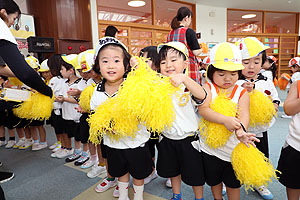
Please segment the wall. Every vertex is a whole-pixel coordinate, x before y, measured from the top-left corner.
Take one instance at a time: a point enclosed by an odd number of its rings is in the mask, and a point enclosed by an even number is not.
[[[298,41],[298,55],[300,55],[300,41]],[[298,34],[300,37],[300,14],[299,17],[299,30]]]
[[[97,0],[90,0],[91,12],[91,16],[92,32],[92,39],[93,47],[95,48],[97,43],[98,43],[99,38],[98,27],[98,22],[97,5]]]
[[[22,13],[27,14],[28,14],[27,4],[27,0],[14,0],[19,6]]]
[[[227,10],[226,8],[216,7],[206,6],[198,4],[196,4],[196,18],[197,16],[196,23],[197,31],[195,32],[201,32],[201,38],[200,42],[206,42],[204,43],[211,42],[223,42],[227,41]]]

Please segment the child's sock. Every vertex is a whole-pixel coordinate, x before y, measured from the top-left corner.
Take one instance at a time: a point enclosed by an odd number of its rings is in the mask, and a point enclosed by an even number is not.
[[[137,186],[133,184],[134,194],[134,200],[143,200],[143,195],[144,185],[140,186]]]
[[[61,141],[57,141],[57,144],[61,145]]]
[[[93,155],[90,155],[91,162],[92,161],[96,161],[97,159],[97,154]]]
[[[119,190],[119,199],[117,200],[127,200],[128,198],[128,190],[129,182],[118,182]]]
[[[9,140],[15,140],[15,137],[9,137]]]
[[[34,143],[39,143],[39,140],[34,140]]]
[[[181,194],[182,193],[178,194],[173,193],[173,195],[172,200],[181,200]]]
[[[47,142],[47,141],[43,142],[41,142],[39,143],[43,145],[48,143]]]
[[[81,152],[81,149],[75,149],[74,152],[74,154],[78,154],[77,155],[81,154],[82,150]]]
[[[86,158],[88,157],[88,152],[86,151],[82,151],[82,156]]]
[[[199,199],[195,198],[195,200],[204,200],[204,198]]]

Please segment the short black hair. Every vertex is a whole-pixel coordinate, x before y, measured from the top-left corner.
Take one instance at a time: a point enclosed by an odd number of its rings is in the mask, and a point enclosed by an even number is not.
[[[166,59],[168,51],[171,50],[172,50],[176,51],[179,55],[180,56],[185,60],[186,60],[186,56],[180,51],[179,51],[176,49],[172,47],[168,46],[163,46],[160,50],[158,54],[159,60],[160,63],[161,61]]]
[[[51,56],[48,59],[47,64],[49,68],[52,75],[54,76],[58,76],[62,77],[61,73],[60,73],[62,62],[61,54],[55,54]]]
[[[147,53],[147,58],[150,58],[151,60],[154,64],[157,69],[159,69],[159,59],[157,51],[157,47],[155,46],[148,46],[144,48],[140,51],[139,56],[144,56],[144,53],[148,52]]]
[[[107,26],[107,27],[105,31],[105,36],[115,37],[115,34],[119,32],[117,28],[114,26],[111,25]]]
[[[215,67],[211,64],[210,64],[207,69],[207,78],[213,82],[214,82],[213,79],[213,74],[217,71],[224,71],[226,70],[222,70]],[[239,79],[242,75],[242,70],[237,70],[239,77]]]

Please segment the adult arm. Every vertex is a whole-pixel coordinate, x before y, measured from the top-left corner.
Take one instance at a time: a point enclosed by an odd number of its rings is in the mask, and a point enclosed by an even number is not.
[[[287,97],[284,103],[284,110],[287,115],[294,115],[300,112],[300,98],[298,98],[297,89],[297,82],[295,82],[292,84]]]
[[[0,55],[17,78],[30,87],[47,96],[52,97],[52,92],[51,88],[46,85],[41,78],[27,63],[23,57],[20,53],[16,45],[8,41],[4,40],[0,40]]]
[[[189,28],[186,33],[186,37],[187,43],[189,47],[192,51],[195,56],[196,56],[200,55],[202,51],[198,42],[195,31],[194,30]]]

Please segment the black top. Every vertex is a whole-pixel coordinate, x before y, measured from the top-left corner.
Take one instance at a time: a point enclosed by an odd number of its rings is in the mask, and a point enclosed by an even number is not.
[[[47,96],[52,97],[53,93],[51,88],[45,84],[45,83],[41,78],[27,63],[19,51],[16,44],[14,44],[8,41],[0,39],[0,55],[8,66],[18,79],[28,86]]]
[[[194,30],[190,28],[188,28],[186,32],[186,37],[187,43],[190,49],[192,50],[196,50],[200,49],[200,46],[197,39],[196,34]],[[183,27],[185,26],[181,26],[179,27]]]
[[[1,56],[0,57],[0,66],[5,66],[6,64]]]

